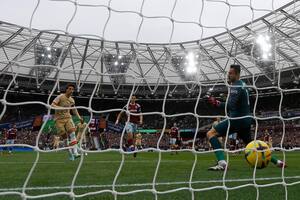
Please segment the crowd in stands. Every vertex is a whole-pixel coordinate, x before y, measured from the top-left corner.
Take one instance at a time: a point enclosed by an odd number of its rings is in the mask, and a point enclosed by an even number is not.
[[[269,119],[267,120],[257,120],[257,139],[263,139],[265,130],[269,132],[273,140],[273,147],[280,147],[281,145],[286,148],[300,147],[300,119],[290,120]],[[170,129],[175,121],[180,129],[195,129],[197,124],[196,116],[190,114],[174,117],[168,117],[172,114],[185,113],[194,113],[195,102],[173,102],[173,104],[166,104],[166,129]],[[275,98],[271,97],[260,100],[257,108],[256,115],[262,117],[279,116],[278,107],[278,101],[279,97]],[[199,149],[209,149],[209,145],[205,136],[205,132],[209,130],[214,119],[212,118],[199,118],[199,129],[196,138],[195,147]],[[102,134],[98,133],[95,134],[100,144],[100,148],[119,148],[120,144],[121,134],[108,130]],[[15,107],[11,110],[7,111],[0,123],[9,122],[13,122],[26,119],[33,115],[31,108],[27,108],[28,106],[22,107]],[[300,113],[298,96],[285,97],[282,106],[282,114],[286,117],[291,117]],[[35,145],[37,141],[38,131],[31,128],[18,129],[16,143],[21,144]],[[161,130],[164,126],[164,118],[158,114],[153,115],[148,115],[144,116],[144,124],[139,128],[146,129],[156,129]],[[53,140],[55,133],[51,132],[46,133],[42,132],[39,136],[38,143],[39,147],[43,149],[51,149],[53,144]],[[160,136],[160,132],[157,133],[143,134],[142,143],[144,148],[153,147],[157,147],[157,143]],[[222,111],[208,106],[205,102],[199,102],[198,106],[196,110],[199,115],[207,115],[224,114]],[[148,102],[144,101],[140,103],[144,112],[154,111],[161,112],[162,102]],[[183,139],[182,148],[190,148],[192,140],[195,133],[191,132],[189,137],[187,133]],[[101,104],[99,110],[103,106],[109,108],[122,108],[122,103],[126,104],[126,102],[109,102]],[[159,143],[159,147],[164,149],[169,147],[169,135],[165,133]],[[92,149],[96,149],[92,136],[88,136],[88,143],[87,148]],[[113,113],[106,119],[112,122],[116,119],[115,114]],[[4,134],[0,134],[0,144],[5,144]],[[45,113],[46,109],[42,105],[40,109],[33,109],[36,111],[41,110]],[[252,131],[254,138],[255,126],[255,122],[254,120]],[[242,141],[239,146],[243,146]],[[104,140],[106,144],[102,144]],[[79,101],[78,105],[81,105]]]
[[[300,147],[300,139],[299,135],[300,131],[300,120],[289,121],[285,122],[285,130],[281,122],[277,120],[270,121],[266,120],[258,123],[257,138],[263,140],[265,131],[268,131],[272,138],[273,142],[273,147],[281,147],[281,142],[283,147],[283,148],[287,148]],[[120,144],[121,137],[121,133],[111,131],[107,131],[100,134],[96,134],[96,137],[100,144],[99,149],[114,148],[119,148]],[[39,131],[33,131],[29,128],[25,128],[23,129],[19,129],[17,133],[17,138],[15,143],[20,144],[25,144],[35,146],[36,144]],[[142,142],[143,148],[156,148],[158,141],[160,137],[160,133],[153,133],[149,134],[142,134]],[[38,141],[38,146],[42,149],[52,149],[53,147],[54,133],[40,133]],[[209,149],[209,144],[205,136],[205,128],[203,131],[199,131],[196,138],[195,145],[196,149]],[[194,136],[194,132],[189,134],[185,134],[185,138],[183,140],[181,148],[191,148]],[[161,139],[159,144],[159,148],[164,149],[169,149],[169,138],[168,133],[165,133]],[[91,135],[87,135],[87,145],[86,145],[88,149],[96,149],[96,145],[95,145]],[[3,133],[0,136],[0,144],[5,144],[5,139]],[[254,139],[255,126],[253,124],[252,133]],[[243,147],[244,144],[240,140],[239,147]],[[228,146],[230,143],[230,139],[228,139]],[[123,140],[126,136],[124,134]],[[284,135],[282,134],[284,129]]]

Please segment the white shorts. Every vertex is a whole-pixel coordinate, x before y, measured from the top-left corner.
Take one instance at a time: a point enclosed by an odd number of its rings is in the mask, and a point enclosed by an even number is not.
[[[127,122],[125,126],[125,129],[127,133],[135,133],[137,130],[137,124],[135,124],[131,122]]]
[[[169,140],[170,144],[171,145],[175,145],[176,143],[176,138],[170,138],[170,142]]]
[[[7,139],[6,142],[6,144],[14,144],[14,139]]]

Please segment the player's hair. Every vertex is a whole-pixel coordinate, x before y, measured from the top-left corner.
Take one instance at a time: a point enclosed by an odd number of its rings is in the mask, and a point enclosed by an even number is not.
[[[241,68],[240,65],[234,64],[230,65],[230,68],[233,68],[236,73],[239,74],[240,74],[241,69],[239,68]]]
[[[75,85],[71,83],[68,83],[66,87],[66,91],[69,87],[73,87],[75,90]]]

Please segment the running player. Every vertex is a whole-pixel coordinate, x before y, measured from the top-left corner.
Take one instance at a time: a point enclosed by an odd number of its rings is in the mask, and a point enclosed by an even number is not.
[[[131,114],[127,117],[129,117],[129,121],[126,124],[125,129],[127,133],[127,141],[126,148],[127,146],[127,151],[133,151],[135,150],[134,141],[134,134],[135,134],[137,130],[137,126],[143,124],[143,116],[141,115],[133,115]],[[131,113],[137,114],[141,113],[141,106],[137,103],[136,102],[136,96],[133,95],[128,106],[128,111]],[[121,111],[117,117],[115,124],[118,124],[121,117],[124,111]],[[126,105],[125,107],[122,109],[126,109]],[[134,154],[134,157],[136,157],[136,154]]]
[[[75,131],[75,125],[74,125],[70,111],[75,115],[81,120],[81,118],[77,110],[78,109],[73,108],[75,105],[75,100],[70,96],[73,94],[75,87],[73,84],[67,84],[65,93],[61,94],[54,99],[51,105],[52,107],[56,108],[55,113],[55,123],[57,131],[61,139],[67,139],[67,145],[69,146],[73,146],[73,148],[69,149],[70,155],[70,160],[74,160],[76,158],[80,156],[77,149],[77,141]],[[58,109],[60,108],[65,108],[63,109]]]

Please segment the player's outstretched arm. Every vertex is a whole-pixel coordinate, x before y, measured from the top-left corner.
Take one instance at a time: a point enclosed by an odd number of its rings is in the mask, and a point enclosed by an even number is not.
[[[116,126],[118,124],[121,117],[124,111],[121,111],[118,115],[116,120],[115,122]]]
[[[140,115],[140,120],[139,122],[142,126],[143,122],[143,115]],[[141,113],[141,110],[138,112]]]

